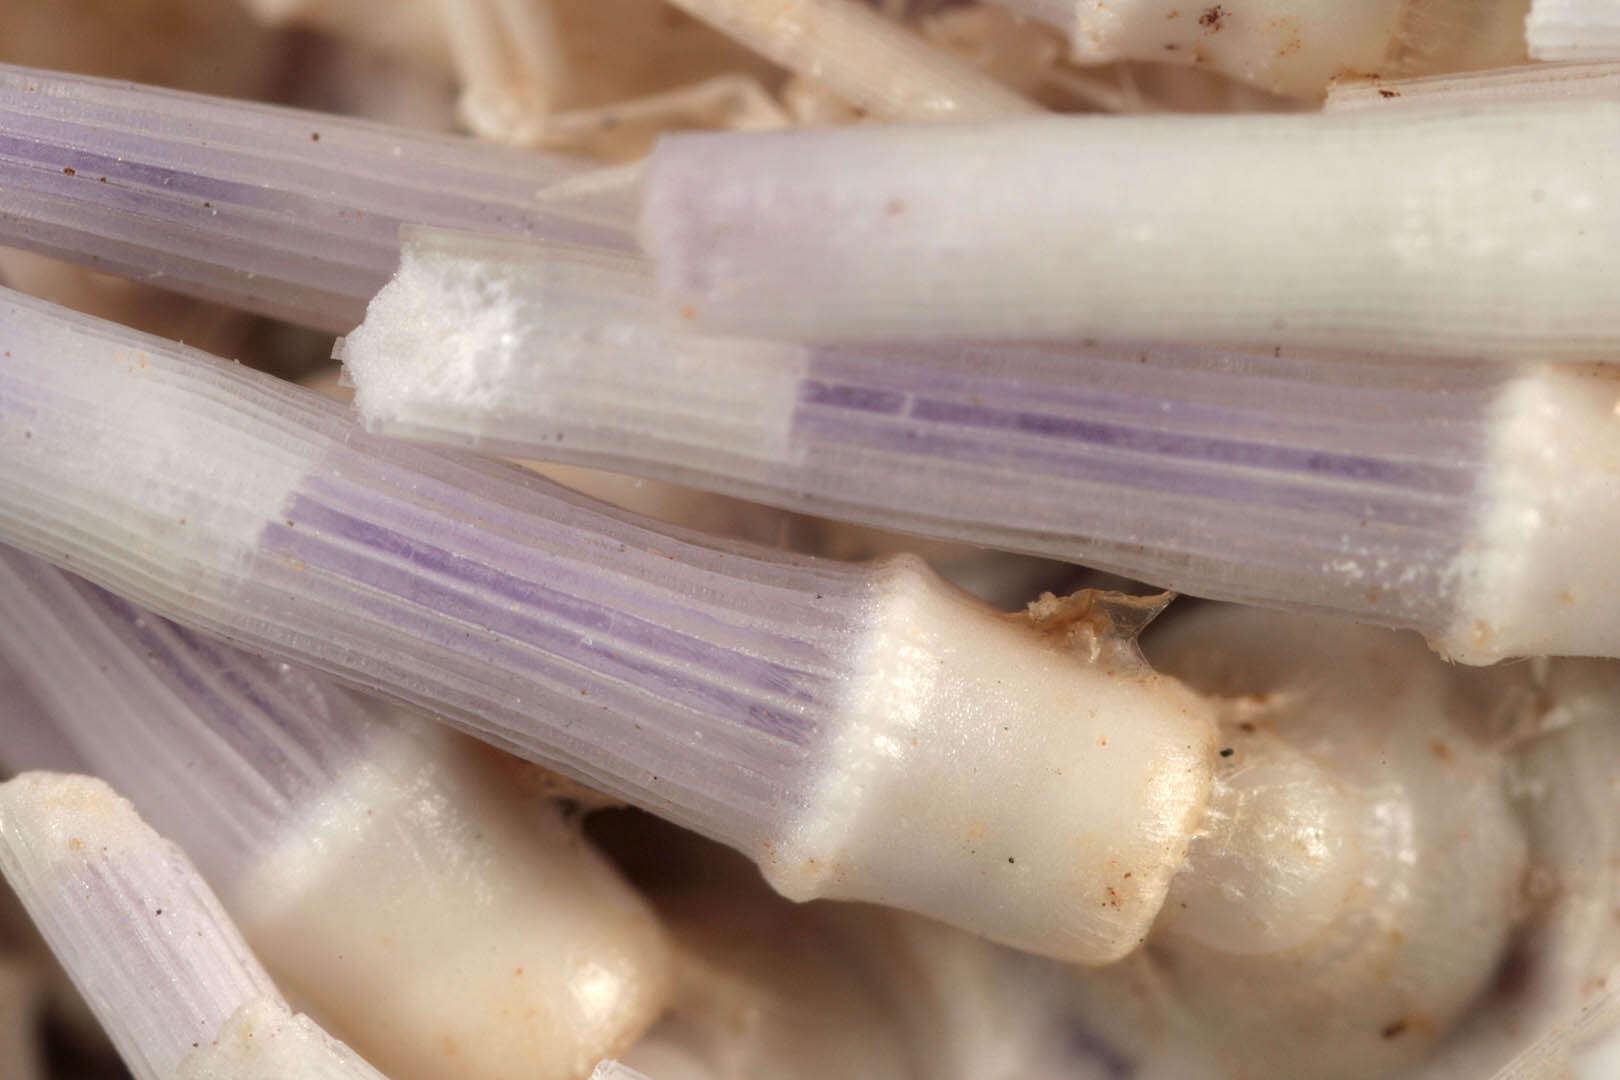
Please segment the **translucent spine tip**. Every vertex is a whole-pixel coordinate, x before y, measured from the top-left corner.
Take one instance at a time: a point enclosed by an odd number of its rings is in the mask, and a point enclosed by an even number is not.
[[[13,549],[0,549],[0,604],[11,616],[0,625],[0,655],[20,672],[50,713],[49,727],[67,739],[90,770],[124,790],[168,834],[184,845],[215,883],[234,883],[284,838],[297,810],[326,793],[365,753],[366,741],[378,731],[379,713],[317,677],[207,639],[139,609],[112,594]]]
[[[1496,399],[1510,371],[1498,367],[1165,348],[823,347],[700,336],[662,317],[647,263],[625,256],[424,232],[408,240],[401,270],[342,348],[361,412],[372,430],[525,457],[559,460],[674,480],[800,510],[1097,565],[1193,594],[1318,610],[1437,633],[1448,621],[1447,568],[1467,542]]]
[[[1525,25],[1530,54],[1534,59],[1547,61],[1572,60],[1620,60],[1620,7],[1611,0],[1535,0]]]
[[[766,5],[749,0],[674,0],[675,5],[791,70],[814,77],[846,101],[880,119],[922,121],[983,119],[1040,112],[1036,105],[961,60],[928,44],[925,40],[858,0],[780,0]]]
[[[0,65],[0,241],[314,327],[342,332],[357,323],[367,298],[386,281],[397,260],[397,228],[407,222],[623,244],[615,229],[569,221],[540,207],[541,191],[582,171],[579,162],[556,155],[514,152],[465,139],[424,134],[314,113]]]
[[[259,999],[280,1000],[277,990],[247,948],[215,898],[180,851],[144,826],[129,805],[98,780],[31,772],[0,787],[0,868],[139,1080],[169,1080],[192,1049],[210,1045],[238,1009]]]
[[[1491,110],[1392,110],[1375,114],[1189,117],[1067,117],[887,130],[848,129],[743,136],[686,134],[661,141],[651,164],[641,229],[671,306],[708,330],[802,340],[1148,340],[1192,344],[1220,342],[1455,355],[1535,355],[1583,360],[1620,354],[1620,308],[1612,238],[1620,227],[1620,210],[1608,195],[1620,183],[1620,105],[1582,102]],[[1504,173],[1505,154],[1522,164]]]
[[[0,532],[16,543],[162,613],[445,713],[483,737],[743,847],[791,806],[804,759],[832,710],[871,577],[860,568],[708,543],[655,529],[511,468],[472,459],[446,458],[367,437],[315,395],[159,341],[11,294],[2,304],[6,358],[1,386],[0,493]]]

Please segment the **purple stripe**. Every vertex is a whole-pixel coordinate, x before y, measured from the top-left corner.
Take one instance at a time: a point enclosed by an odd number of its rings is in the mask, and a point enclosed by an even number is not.
[[[320,250],[322,259],[346,268],[363,268],[374,275],[378,267],[389,268],[397,261],[399,220],[327,202],[294,202],[267,210],[251,209],[208,193],[134,186],[126,178],[111,176],[106,184],[84,166],[73,176],[34,167],[20,168],[0,157],[0,187],[20,222],[41,218],[40,201],[93,222],[118,222],[121,236],[158,227],[205,230],[226,247],[224,252],[209,251],[209,259],[221,261],[230,253],[242,264],[253,261],[235,252],[235,248],[273,262],[289,280],[304,282],[306,277],[291,273],[312,261],[308,251]],[[180,237],[146,239],[146,245],[157,250],[198,251],[198,242]],[[341,249],[331,246],[334,234],[344,237]],[[247,217],[248,212],[269,214],[264,220]],[[85,224],[75,217],[73,225]]]
[[[799,743],[807,742],[816,727],[807,714],[828,692],[825,678],[729,650],[454,554],[297,496],[286,515],[293,525],[267,529],[266,546],[292,554],[311,565],[391,595],[448,623],[453,619],[486,635],[504,638],[590,672],[590,678],[620,680],[706,712],[717,712],[758,731]],[[679,665],[689,665],[770,696],[786,698],[798,716],[776,710],[752,696],[731,691]],[[580,680],[580,672],[541,662],[551,681],[564,684]],[[477,654],[464,628],[443,642],[463,654]],[[548,569],[543,554],[524,572],[543,575]],[[614,647],[621,642],[641,655],[628,654]],[[536,666],[532,654],[525,666]]]
[[[919,421],[985,431],[997,431],[1124,452],[1363,482],[1425,492],[1461,494],[1471,487],[1471,474],[1467,471],[1296,447],[1184,434],[1034,412],[1002,409],[927,398],[914,400],[909,416]]]
[[[1412,432],[1409,416],[1423,415],[1425,435],[1448,424],[1477,428],[1501,382],[1496,369],[1473,370],[1460,387],[1438,377],[1421,385],[1336,384],[1319,377],[1332,366],[1322,360],[1297,377],[1230,370],[1195,370],[1126,364],[1116,357],[1083,353],[1069,355],[1005,348],[975,353],[993,371],[989,374],[966,374],[896,355],[879,358],[842,349],[817,352],[810,371],[814,378],[948,401],[990,402],[1014,409],[1026,407],[1042,414],[1144,421],[1144,427],[1263,432],[1279,440],[1306,439],[1321,433],[1323,423],[1352,424],[1358,436],[1375,427],[1396,434]],[[1385,370],[1375,364],[1359,366],[1359,378],[1374,379]],[[1266,403],[1264,410],[1244,404],[1227,405],[1241,386],[1241,400]],[[1240,356],[1234,359],[1266,363],[1266,359]],[[1292,419],[1294,408],[1305,414]]]
[[[290,214],[289,225],[303,218],[341,217],[352,231],[362,228],[380,243],[397,232],[398,221],[345,207],[334,199],[324,200],[260,185],[232,181],[192,171],[163,167],[83,149],[0,133],[0,157],[10,159],[24,171],[48,166],[59,171],[73,168],[72,178],[80,183],[100,185],[101,180],[146,188],[159,195],[187,196],[199,209],[202,201],[218,202],[221,209],[232,206]],[[110,192],[95,192],[93,202],[106,203],[112,196]]]
[[[1243,474],[1217,468],[1198,470],[1171,461],[1160,465],[1156,459],[1119,461],[1081,451],[1015,446],[980,435],[947,434],[911,426],[881,425],[843,416],[806,413],[799,418],[800,429],[807,439],[933,459],[963,467],[1011,468],[1120,489],[1122,496],[1142,498],[1171,495],[1329,514],[1395,527],[1454,530],[1466,510],[1450,500],[1437,504],[1400,488],[1379,492],[1333,490],[1307,483],[1301,486],[1296,475]],[[911,501],[899,487],[892,493],[895,509],[910,508],[927,513],[936,508],[931,500]],[[1077,529],[1083,534],[1092,530],[1082,523]]]
[[[904,406],[907,394],[844,384],[833,384],[816,380],[805,380],[800,387],[800,404],[805,405],[822,405],[885,414],[898,414]]]
[[[1352,401],[1409,401],[1412,395],[1465,403],[1461,412],[1475,416],[1478,403],[1493,397],[1507,370],[1499,365],[1437,361],[1418,368],[1307,354],[1282,358],[1262,354],[1189,347],[1146,347],[1034,348],[1009,345],[884,346],[883,350],[834,346],[813,351],[809,371],[811,377],[899,391],[963,397],[986,395],[990,400],[1083,407],[1112,398],[1157,406],[1173,387],[1172,397],[1192,402],[1240,400],[1232,391],[1243,386],[1245,396],[1264,401],[1276,394],[1317,402],[1325,395]]]
[[[805,672],[717,647],[707,641],[675,631],[592,600],[540,584],[533,578],[552,575],[555,565],[543,553],[530,551],[530,563],[522,577],[491,565],[461,556],[301,496],[295,498],[289,516],[297,524],[312,527],[408,564],[434,578],[459,584],[469,602],[484,603],[472,594],[483,593],[531,611],[549,623],[570,624],[581,636],[603,635],[674,662],[723,671],[755,688],[803,702],[814,701],[825,680],[807,677]]]
[[[347,753],[359,754],[366,730],[378,721],[363,709],[345,691],[318,681],[318,676],[303,669],[267,660],[205,637],[177,624],[165,624],[190,654],[225,683],[228,689],[262,714],[267,721],[288,734],[322,768],[329,764],[323,755],[309,748],[341,745]]]
[[[133,148],[120,146],[124,134],[51,117],[42,122],[54,129],[65,129],[76,142],[18,132],[42,124],[35,116],[0,111],[0,158],[10,157],[22,166],[73,168],[80,178],[98,184],[100,177],[149,189],[149,194],[166,193],[274,213],[293,225],[301,220],[340,219],[349,233],[357,222],[364,225],[368,240],[377,244],[396,243],[402,213],[413,222],[471,228],[492,228],[524,235],[547,235],[622,249],[627,241],[617,230],[558,217],[533,205],[533,192],[543,179],[530,184],[517,177],[494,176],[461,168],[444,169],[438,187],[453,187],[460,177],[475,190],[488,191],[493,184],[511,188],[502,202],[394,182],[389,175],[363,174],[352,167],[352,159],[333,146],[336,162],[329,166],[304,160],[286,160],[287,151],[265,153],[255,146],[189,144],[174,152],[188,162],[183,169],[154,165],[137,157],[158,155],[155,145],[182,141],[165,135],[135,141]],[[228,179],[223,173],[267,176],[264,182]],[[419,178],[413,159],[411,175]],[[100,202],[104,192],[87,201]]]
[[[823,651],[803,640],[805,624],[837,625],[838,606],[801,604],[806,595],[843,596],[863,588],[864,579],[855,567],[830,563],[806,573],[789,588],[755,584],[749,612],[734,612],[718,606],[704,582],[715,571],[744,581],[754,560],[685,544],[564,499],[537,477],[519,473],[508,480],[514,491],[495,491],[487,471],[459,485],[412,472],[407,493],[389,495],[401,472],[357,459],[343,463],[348,481],[321,474],[307,480],[304,491],[313,499],[407,536],[430,538],[453,549],[458,556],[490,566],[523,566],[547,556],[546,584],[563,592],[592,595],[601,606],[632,610],[658,623],[680,623],[706,639],[741,652],[779,656],[806,670],[830,672],[836,667]],[[779,611],[790,630],[778,632],[756,614]],[[517,495],[529,505],[529,510],[516,510],[490,496]],[[421,464],[442,473],[446,463],[441,459]],[[656,579],[645,581],[647,564],[654,560]],[[671,588],[685,594],[670,599]]]
[[[39,113],[9,105],[4,88],[0,88],[0,130],[7,134],[19,160],[76,165],[62,154],[81,155],[83,160],[128,165],[130,177],[149,177],[165,188],[176,186],[164,177],[190,176],[262,195],[330,201],[345,189],[367,192],[367,204],[404,200],[450,217],[507,213],[529,220],[547,216],[532,205],[535,190],[546,183],[547,173],[540,169],[532,179],[499,167],[513,162],[495,162],[496,172],[479,168],[479,162],[461,163],[466,147],[452,146],[453,163],[433,159],[438,146],[417,146],[418,133],[387,134],[367,148],[347,148],[352,132],[324,125],[326,118],[316,115],[296,133],[273,128],[262,141],[252,141],[256,133],[236,120],[213,125],[187,118],[184,131],[127,129],[148,124],[151,114],[143,108],[81,109],[72,117]],[[181,156],[186,167],[173,173],[144,159]],[[459,179],[500,202],[437,189],[453,188]],[[277,172],[261,181],[227,179],[232,174],[258,177],[269,167]],[[322,142],[312,146],[311,133],[326,127]],[[114,175],[98,164],[96,175]]]
[[[288,789],[285,781],[307,779],[307,771],[294,765],[280,746],[256,723],[244,722],[243,714],[251,709],[259,713],[268,724],[289,734],[296,742],[305,743],[298,733],[307,721],[263,699],[232,667],[237,658],[226,659],[192,632],[139,609],[114,594],[85,581],[80,591],[103,612],[100,617],[119,627],[151,667],[168,676],[172,688],[182,690],[185,706],[210,730],[225,740],[284,796],[295,797],[306,788]],[[241,696],[235,698],[223,695],[199,673],[199,668],[223,677],[230,690]],[[330,779],[330,762],[317,759],[317,764]]]
[[[443,613],[355,583],[361,579],[351,574],[331,572],[331,584],[347,614],[368,616],[373,624],[388,627],[398,646],[409,652],[415,642],[430,642],[460,659],[460,665],[439,664],[439,670],[478,684],[479,705],[473,709],[479,731],[495,731],[514,752],[526,753],[536,746],[530,721],[538,717],[567,740],[592,746],[613,745],[595,733],[587,739],[572,732],[581,715],[609,713],[618,729],[656,716],[643,696],[653,692],[630,680],[612,681],[618,671],[576,670],[530,641],[507,638],[493,632],[474,635],[468,627]],[[283,552],[311,565],[337,566],[357,563],[354,555],[338,546],[282,526],[272,526],[265,533],[266,549]],[[808,745],[819,725],[814,719],[763,709],[757,714],[744,711],[744,726],[794,745]],[[379,687],[432,710],[445,707],[439,692],[442,677],[430,677],[424,685],[415,669],[394,666],[384,671]],[[667,685],[660,687],[665,701],[691,705]],[[555,735],[539,740],[552,751],[562,748]],[[574,688],[559,695],[546,682]],[[700,702],[698,706],[707,718],[717,711]],[[740,714],[734,709],[724,714],[733,720]],[[512,698],[521,699],[521,708],[513,707]]]

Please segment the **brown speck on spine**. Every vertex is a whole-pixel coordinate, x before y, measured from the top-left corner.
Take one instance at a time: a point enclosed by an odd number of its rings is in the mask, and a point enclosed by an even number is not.
[[[1217,32],[1222,28],[1223,22],[1228,13],[1222,5],[1215,5],[1205,10],[1199,17],[1199,25],[1206,27],[1212,32]]]
[[[71,167],[64,167],[63,170],[64,175],[71,176],[76,176],[76,170]]]
[[[1381,88],[1378,92],[1382,98],[1387,99],[1401,97],[1400,93],[1397,91]]]

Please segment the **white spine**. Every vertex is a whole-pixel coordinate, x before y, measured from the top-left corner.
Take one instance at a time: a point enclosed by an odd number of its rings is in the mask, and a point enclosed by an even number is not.
[[[1620,564],[1614,557],[1614,538],[1620,535],[1620,499],[1615,496],[1620,468],[1620,381],[1580,372],[1544,366],[1511,383],[1499,400],[1495,436],[1482,486],[1485,498],[1474,541],[1451,568],[1457,612],[1451,627],[1432,643],[1446,655],[1467,663],[1489,663],[1507,657],[1554,654],[1612,656],[1620,645]]]
[[[855,0],[672,0],[679,7],[793,71],[815,77],[848,102],[886,120],[963,120],[1039,112],[1031,102]]]
[[[185,1060],[228,1034],[233,1016],[248,1007],[289,1015],[279,993],[186,856],[144,824],[130,805],[99,780],[30,772],[0,787],[0,867],[138,1080],[167,1080],[185,1073]],[[300,1072],[286,1075],[321,1076],[333,1074]],[[370,1070],[350,1075],[377,1077]]]
[[[1127,59],[1146,59],[1209,66],[1272,92],[1308,97],[1318,94],[1329,78],[1340,70],[1376,71],[1381,68],[1399,29],[1404,0],[1342,0],[1332,3],[1291,0],[1266,0],[1240,8],[1235,4],[1182,3],[1177,0],[1130,0],[1100,5],[1075,0],[1069,29],[1075,59],[1092,64]]]
[[[1056,25],[1069,34],[1074,60],[1089,64],[1128,60],[1186,64],[1216,71],[1270,92],[1309,99],[1319,97],[1330,79],[1349,73],[1407,74],[1507,64],[1521,61],[1525,52],[1520,18],[1529,0],[1263,0],[1218,4],[1170,0],[998,0],[1005,5]]]
[[[1620,61],[1590,63],[1532,64],[1472,73],[1436,75],[1407,79],[1356,79],[1337,82],[1331,86],[1324,107],[1328,112],[1370,108],[1397,108],[1412,105],[1490,107],[1566,101],[1620,102]]]
[[[553,100],[564,77],[564,63],[549,0],[436,0],[440,21],[463,87],[459,106],[462,117],[473,132],[489,138],[519,144],[533,144],[541,137]]]
[[[1144,340],[1309,346],[1403,352],[1590,358],[1620,353],[1620,266],[1614,261],[1620,218],[1620,103],[1569,103],[1487,111],[1392,110],[1375,115],[1047,118],[980,126],[671,137],[659,145],[651,165],[642,226],[669,302],[709,329],[803,340]]]
[[[376,1080],[388,1079],[346,1046],[329,1035],[306,1016],[294,1014],[278,1002],[259,998],[236,1012],[211,1044],[200,1048],[182,1061],[173,1080]]]
[[[1620,60],[1620,6],[1612,0],[1535,0],[1526,22],[1526,30],[1530,54],[1534,59],[1546,61],[1569,60]]]
[[[293,1014],[206,884],[180,850],[156,834],[103,782],[83,777],[30,772],[0,787],[0,867],[138,1080],[386,1080],[384,1076],[304,1016]]]
[[[410,438],[424,435],[468,446],[547,442],[546,432],[566,426],[568,438],[555,437],[549,447],[562,456],[585,452],[658,457],[663,446],[675,460],[772,460],[788,454],[790,420],[806,350],[791,344],[699,337],[661,315],[649,265],[635,256],[436,230],[409,230],[404,240],[400,270],[371,303],[365,323],[343,340],[339,352],[356,387],[356,405],[371,430]]]
[[[285,402],[298,394],[226,365],[199,362],[199,354],[176,344],[71,313],[17,293],[0,293],[0,333],[6,349],[0,364],[0,500],[0,519],[18,544],[88,576],[122,581],[121,593],[147,607],[194,608],[234,587],[267,519],[319,460],[327,441],[287,420]],[[164,567],[185,566],[184,583],[159,581]],[[128,555],[109,554],[108,546],[123,546]],[[335,409],[321,408],[321,419],[331,419]]]

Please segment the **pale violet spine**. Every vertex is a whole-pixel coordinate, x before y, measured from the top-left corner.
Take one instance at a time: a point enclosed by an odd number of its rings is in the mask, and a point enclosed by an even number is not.
[[[36,559],[0,550],[0,657],[21,669],[49,710],[39,722],[72,741],[87,770],[119,786],[154,823],[184,844],[250,940],[292,990],[399,1080],[427,1080],[447,1040],[458,1046],[457,1074],[472,1080],[496,1080],[519,1063],[534,1080],[561,1080],[635,1039],[663,1006],[668,964],[664,940],[651,912],[551,803],[521,793],[490,755],[456,735],[349,692],[307,669],[250,655],[182,628]],[[524,1025],[502,1025],[500,1007],[525,1011]],[[593,1009],[577,1006],[582,982],[591,990]],[[0,732],[9,746],[12,720],[0,716]]]
[[[0,786],[0,869],[83,994],[137,1080],[245,1080],[249,1077],[296,1075],[321,1080],[385,1080],[381,1074],[303,1017],[295,1017],[204,881],[180,849],[157,835],[103,782],[84,777],[29,772]],[[253,1037],[254,1021],[268,1044],[245,1059],[279,1058],[280,1071],[245,1072],[237,1065],[219,1068],[219,1057],[244,1056],[240,1040]],[[302,1036],[277,1045],[283,1025]]]
[[[123,790],[167,834],[179,841],[217,885],[233,886],[280,841],[299,815],[369,753],[368,742],[390,728],[383,709],[302,670],[240,651],[157,617],[104,590],[13,549],[0,549],[0,597],[9,617],[0,626],[0,656],[17,671],[46,710],[48,728],[67,741],[86,767]]]
[[[1610,195],[1620,181],[1620,103],[1578,101],[1471,110],[1467,108],[1289,115],[1043,117],[998,123],[667,136],[649,164],[640,236],[657,263],[668,309],[711,331],[814,341],[1126,341],[1356,349],[1394,354],[1525,356],[1582,361],[1620,356],[1620,276],[1613,262],[1620,212]]]
[[[1212,734],[1206,705],[1169,681],[1065,648],[1063,639],[953,593],[915,559],[859,566],[801,557],[663,528],[592,502],[509,466],[413,448],[365,435],[342,411],[312,395],[190,351],[16,296],[5,296],[0,410],[20,421],[0,428],[0,536],[170,617],[428,708],[476,734],[747,852],[793,896],[833,895],[911,908],[1034,950],[1100,963],[1134,947],[1159,905],[1208,791]],[[991,847],[961,846],[960,814],[975,813],[1025,857],[1015,874],[982,875]],[[1124,861],[1138,870],[1125,902],[1092,908],[1070,902]],[[1023,801],[1004,800],[1008,774],[1057,754],[1069,780],[1024,786]],[[960,747],[998,743],[997,769],[972,770]],[[1095,754],[1084,702],[1115,737],[1116,753]],[[1111,796],[1128,779],[1147,801]],[[883,857],[904,839],[906,859]]]
[[[649,475],[810,512],[1087,563],[1196,595],[1325,612],[1441,635],[1456,620],[1458,564],[1490,502],[1484,488],[1504,410],[1498,403],[1527,369],[1509,365],[1182,347],[818,346],[702,335],[662,316],[647,262],[611,253],[422,230],[408,237],[401,269],[341,348],[361,414],[375,432]]]
[[[84,772],[87,766],[82,756],[70,740],[54,726],[48,709],[32,692],[20,673],[9,660],[0,656],[0,775],[8,776],[27,771]]]
[[[591,783],[746,847],[794,808],[810,746],[832,716],[873,581],[866,569],[666,532],[508,466],[424,451],[365,436],[340,410],[312,394],[150,337],[8,293],[3,299],[6,358],[0,372],[0,530],[12,542],[117,590],[143,607],[442,711],[484,738],[556,765]]]
[[[543,202],[542,191],[589,168],[585,161],[322,114],[66,74],[0,65],[0,238],[6,243],[158,283],[168,288],[339,333],[356,323],[368,297],[386,280],[397,260],[397,231],[402,223],[438,224],[520,235],[544,235],[625,246],[621,230],[567,219]]]

